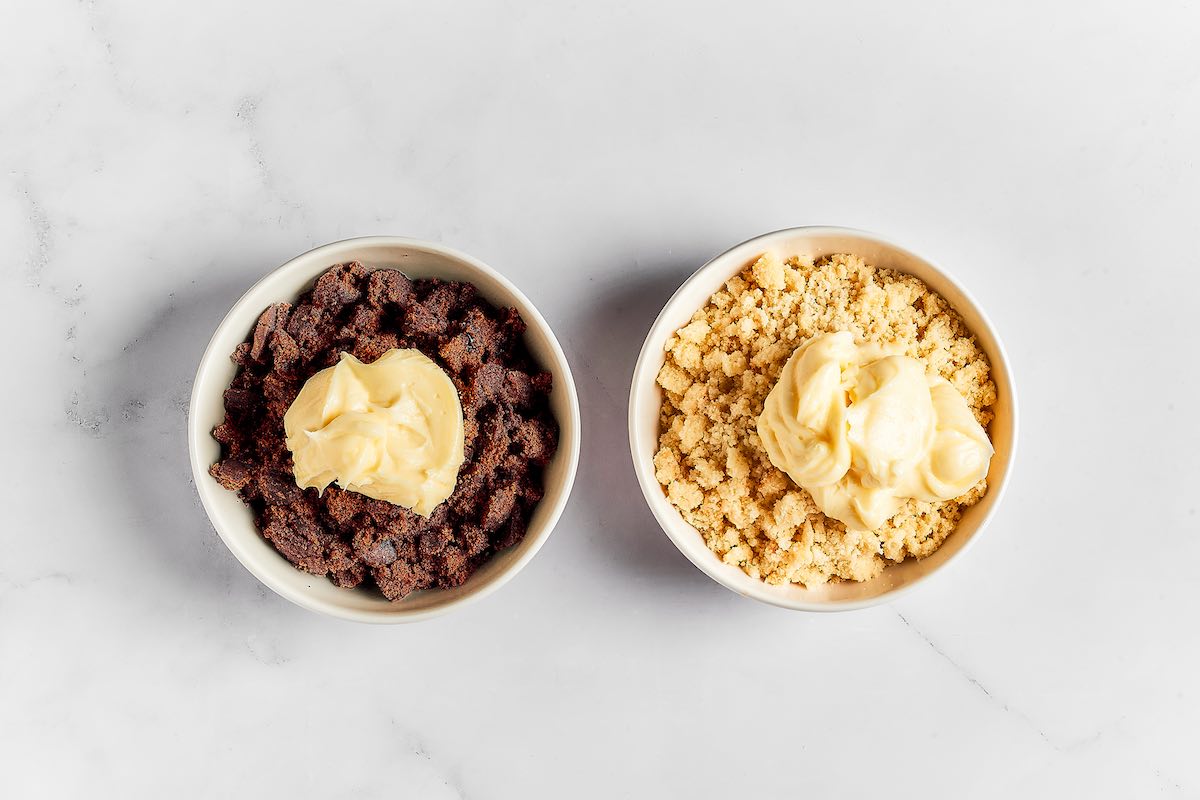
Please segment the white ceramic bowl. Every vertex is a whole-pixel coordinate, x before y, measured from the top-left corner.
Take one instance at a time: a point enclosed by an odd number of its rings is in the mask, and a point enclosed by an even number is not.
[[[357,238],[325,245],[295,258],[257,282],[232,308],[214,333],[196,373],[189,411],[188,438],[194,479],[206,512],[223,541],[242,564],[269,588],[304,608],[355,621],[382,623],[408,622],[432,617],[486,596],[512,578],[532,558],[548,538],[567,501],[576,470],[580,444],[580,420],[577,396],[568,362],[551,329],[532,303],[509,281],[481,261],[442,245],[397,237]],[[392,267],[414,278],[434,277],[474,283],[482,296],[495,305],[516,307],[527,325],[526,344],[534,359],[554,376],[550,406],[560,428],[559,448],[544,472],[545,496],[536,508],[523,541],[486,561],[463,585],[452,589],[419,591],[397,602],[390,602],[375,590],[337,588],[326,578],[305,573],[288,562],[257,532],[251,513],[234,492],[224,489],[208,473],[209,466],[219,458],[220,448],[209,432],[224,419],[223,394],[237,371],[229,355],[248,336],[262,311],[273,302],[294,301],[328,266],[357,260],[369,268]]]
[[[1016,449],[1018,420],[1016,394],[1005,351],[990,321],[964,288],[935,264],[880,236],[851,229],[831,227],[807,227],[777,231],[746,241],[715,257],[686,281],[668,302],[648,333],[633,375],[629,411],[629,433],[634,466],[643,494],[659,524],[682,553],[711,578],[744,596],[786,608],[810,611],[851,610],[893,599],[962,554],[988,523],[1003,496]],[[665,360],[664,343],[728,280],[766,251],[784,258],[794,255],[824,256],[839,253],[857,254],[873,265],[914,275],[948,300],[964,319],[989,358],[998,396],[989,433],[995,448],[988,475],[989,489],[983,500],[966,511],[957,529],[934,554],[922,560],[912,559],[887,567],[879,577],[863,583],[832,583],[810,590],[797,585],[773,586],[750,577],[741,570],[722,562],[706,545],[700,533],[670,504],[656,479],[652,460],[657,448],[662,391],[655,379]]]

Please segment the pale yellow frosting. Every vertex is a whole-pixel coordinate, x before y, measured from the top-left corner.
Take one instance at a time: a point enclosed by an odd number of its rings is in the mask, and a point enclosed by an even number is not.
[[[425,517],[452,494],[464,455],[464,430],[461,403],[453,382],[437,364],[415,349],[390,350],[368,365],[348,353],[343,353],[338,364],[317,373],[309,379],[283,417],[288,449],[292,452],[296,483],[303,488],[313,487],[321,491],[335,481],[341,488],[406,507]]]
[[[965,494],[986,475],[993,449],[984,429],[976,420],[964,398],[945,379],[929,373],[921,360],[893,353],[878,345],[856,345],[849,331],[814,336],[793,353],[766,399],[756,428],[772,463],[810,493],[822,512],[856,530],[874,530],[887,521],[910,498],[931,502],[949,500]]]

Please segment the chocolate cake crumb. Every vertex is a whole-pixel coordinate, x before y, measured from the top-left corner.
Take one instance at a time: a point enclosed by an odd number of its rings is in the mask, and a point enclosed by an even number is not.
[[[558,429],[548,407],[553,377],[537,367],[521,340],[526,326],[514,308],[497,309],[481,298],[472,284],[432,279],[412,280],[396,270],[370,270],[354,262],[331,267],[295,304],[275,303],[263,311],[247,341],[237,346],[231,358],[239,368],[224,396],[226,419],[212,431],[223,452],[209,473],[251,507],[260,534],[296,567],[348,588],[371,582],[388,598],[396,601],[419,589],[458,586],[498,551],[523,539],[533,510],[543,496],[542,471],[557,448]],[[321,493],[296,486],[282,418],[308,378],[349,352],[368,364],[392,348],[415,348],[445,369],[458,390],[463,409],[465,456],[454,492],[426,519],[403,507],[331,486]]]

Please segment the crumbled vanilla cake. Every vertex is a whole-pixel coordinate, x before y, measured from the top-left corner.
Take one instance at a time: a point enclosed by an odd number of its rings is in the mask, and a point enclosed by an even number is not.
[[[785,363],[796,348],[812,336],[842,330],[853,332],[856,340],[901,345],[905,355],[922,358],[961,393],[984,428],[991,422],[996,393],[987,358],[962,320],[946,301],[915,277],[871,266],[854,256],[841,254],[816,260],[795,256],[784,263],[766,254],[729,281],[668,340],[666,360],[657,378],[664,391],[655,474],[670,500],[725,562],[741,567],[748,575],[776,584],[791,582],[811,587],[833,580],[863,581],[878,575],[887,564],[932,554],[953,531],[965,509],[981,500],[988,486],[982,480],[963,497],[937,504],[911,500],[880,528],[872,532],[852,531],[817,510],[809,494],[772,465],[756,431],[756,420]]]

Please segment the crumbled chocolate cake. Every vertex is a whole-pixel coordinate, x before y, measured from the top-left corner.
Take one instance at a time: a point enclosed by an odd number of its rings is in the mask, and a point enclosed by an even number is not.
[[[488,557],[522,540],[534,507],[542,496],[542,469],[557,449],[558,431],[548,406],[552,375],[538,369],[522,342],[525,324],[514,308],[497,309],[477,295],[474,285],[433,279],[412,280],[396,270],[370,270],[356,262],[329,268],[296,304],[278,303],[263,311],[250,337],[231,356],[240,369],[224,395],[226,418],[212,433],[222,447],[222,456],[209,472],[251,507],[259,530],[289,562],[310,573],[329,576],[337,586],[354,587],[370,580],[392,601],[423,588],[460,586]],[[331,486],[322,493],[296,486],[282,417],[309,376],[336,363],[344,350],[367,363],[393,348],[415,348],[436,362],[449,374],[458,391],[464,415],[465,456],[453,494],[426,519],[401,506]]]

